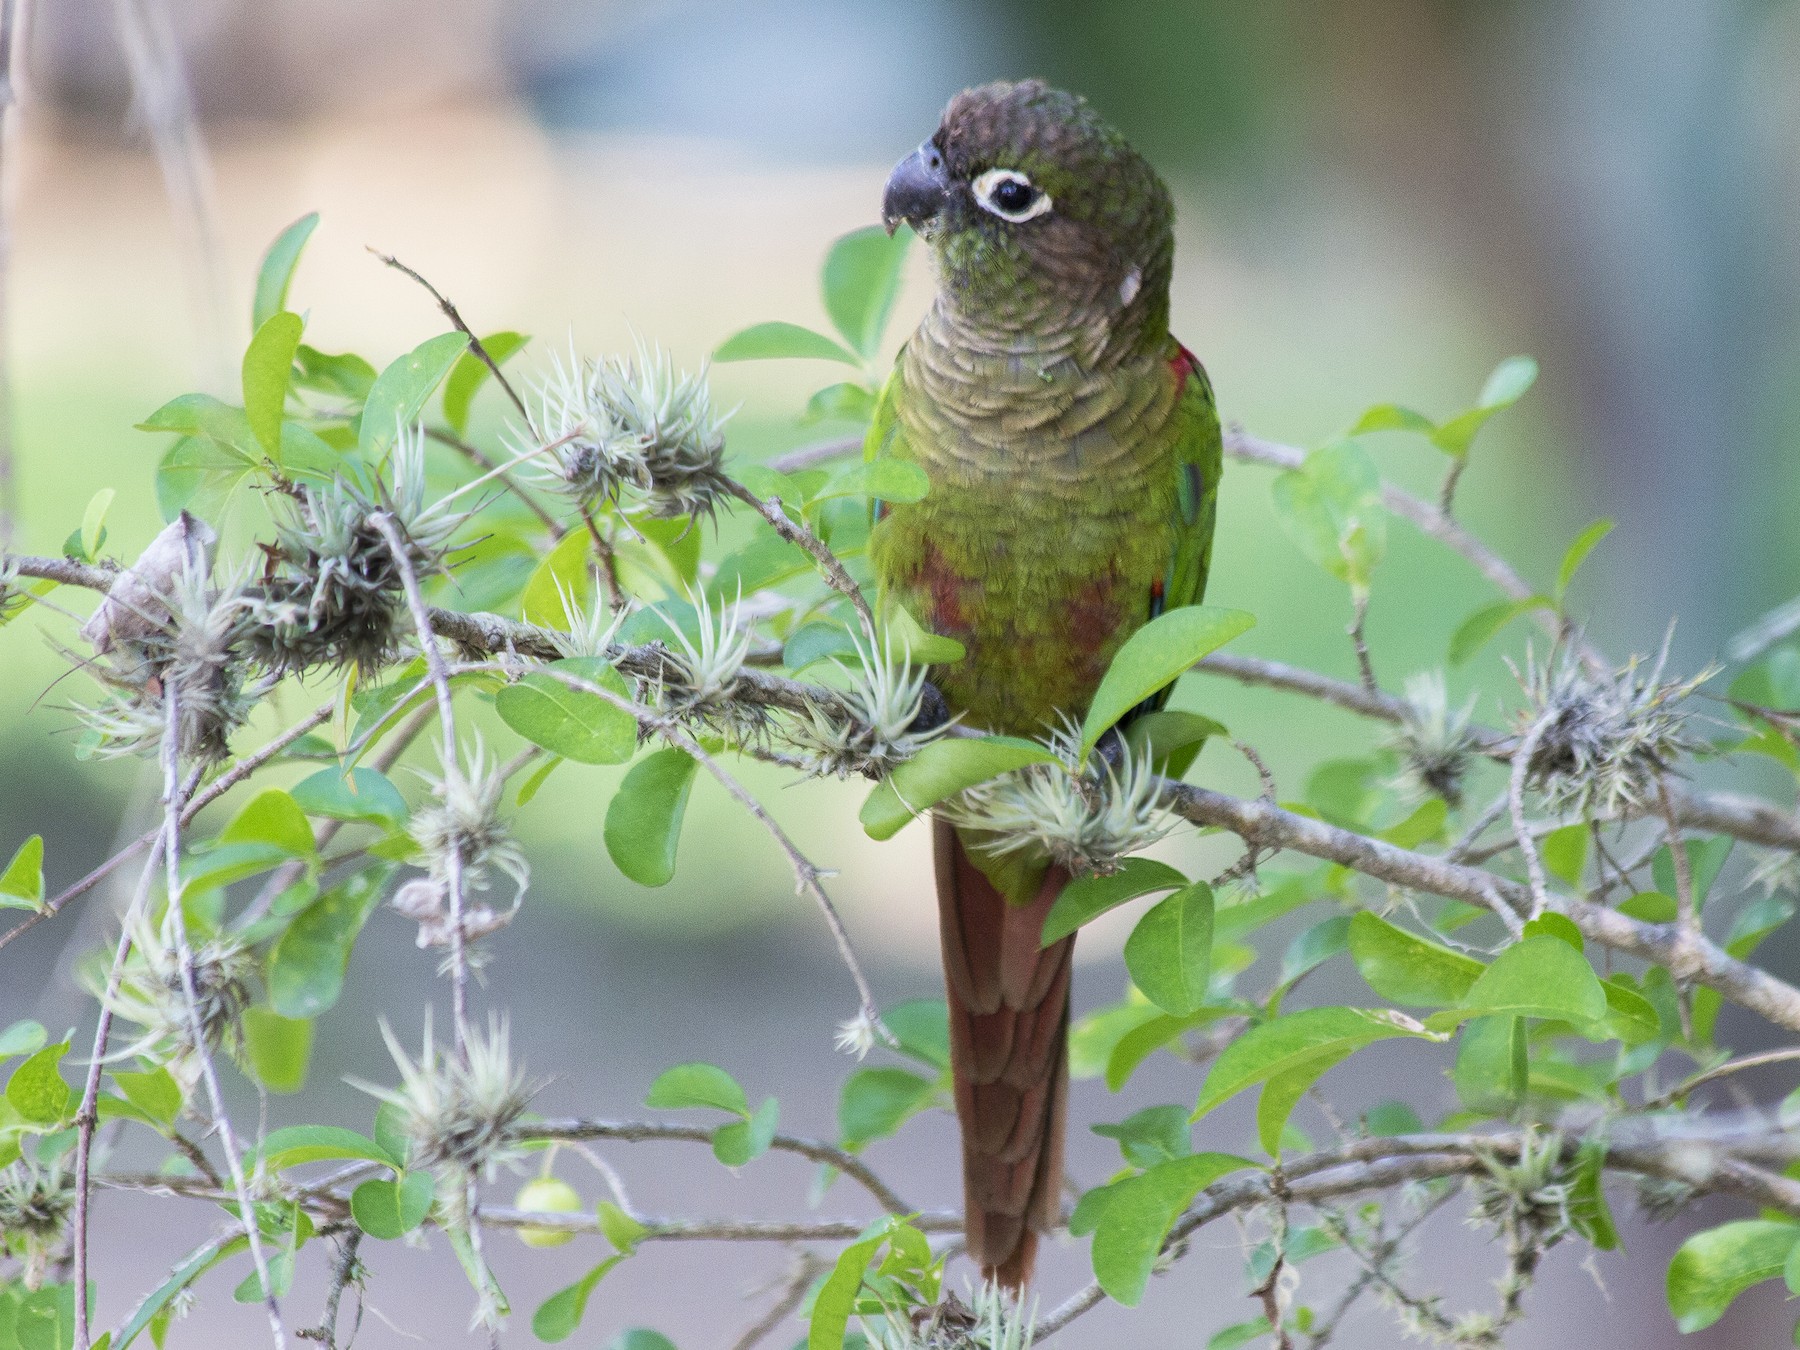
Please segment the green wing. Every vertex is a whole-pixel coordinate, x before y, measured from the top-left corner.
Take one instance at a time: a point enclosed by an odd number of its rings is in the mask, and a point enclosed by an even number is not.
[[[1172,357],[1191,366],[1177,412],[1176,465],[1179,476],[1178,515],[1165,594],[1166,607],[1199,604],[1205,592],[1215,528],[1218,489],[1222,466],[1222,435],[1211,383],[1203,367],[1174,340]]]

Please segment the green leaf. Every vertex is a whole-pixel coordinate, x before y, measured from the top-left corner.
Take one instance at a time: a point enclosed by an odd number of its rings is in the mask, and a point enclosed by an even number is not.
[[[914,463],[892,458],[880,458],[854,462],[839,468],[813,498],[813,502],[852,496],[865,496],[896,503],[918,502],[927,496],[930,484],[925,471]]]
[[[355,1131],[340,1127],[319,1125],[299,1125],[276,1130],[265,1139],[260,1154],[263,1165],[272,1171],[281,1171],[312,1162],[342,1160],[374,1161],[397,1169],[404,1164],[387,1149]]]
[[[1667,1302],[1681,1332],[1691,1333],[1716,1323],[1734,1299],[1750,1286],[1782,1275],[1800,1237],[1800,1226],[1788,1221],[1759,1219],[1734,1221],[1696,1234],[1683,1243],[1670,1263],[1666,1283]]]
[[[1602,1020],[1608,1011],[1605,992],[1585,957],[1561,938],[1542,933],[1527,936],[1505,949],[1471,986],[1459,1008],[1431,1015],[1426,1026],[1443,1030],[1472,1015],[1503,1015],[1567,1020],[1581,1028]]]
[[[1311,452],[1300,468],[1279,474],[1272,485],[1273,501],[1282,527],[1307,558],[1355,591],[1365,592],[1385,550],[1386,516],[1380,500],[1380,477],[1372,461],[1354,441],[1344,440]]]
[[[174,398],[157,409],[135,429],[147,431],[166,431],[207,438],[222,452],[231,456],[245,467],[254,467],[265,453],[251,429],[244,411],[207,394],[189,393]]]
[[[1498,410],[1512,405],[1532,387],[1538,377],[1539,367],[1533,358],[1523,355],[1510,357],[1502,361],[1489,376],[1477,398],[1477,406],[1485,409]]]
[[[1372,432],[1409,432],[1430,436],[1436,429],[1435,423],[1422,414],[1408,407],[1391,403],[1370,406],[1347,434],[1352,437]]]
[[[1094,1233],[1092,1260],[1095,1277],[1109,1296],[1125,1306],[1135,1306],[1141,1298],[1156,1259],[1171,1228],[1200,1191],[1231,1172],[1256,1165],[1244,1158],[1219,1153],[1201,1153],[1159,1164],[1140,1174],[1101,1188],[1105,1196],[1091,1208],[1086,1229]],[[1072,1222],[1071,1233],[1084,1231]]]
[[[36,911],[43,909],[45,897],[43,866],[44,847],[42,837],[35,834],[26,839],[14,853],[4,871],[0,873],[0,909],[15,908]]]
[[[1603,1188],[1606,1148],[1603,1140],[1591,1139],[1583,1143],[1577,1155],[1570,1192],[1569,1207],[1570,1219],[1577,1231],[1597,1249],[1609,1251],[1619,1248],[1620,1241]]]
[[[501,688],[495,695],[495,708],[504,723],[527,740],[565,758],[587,764],[620,764],[631,760],[637,749],[637,721],[630,712],[597,694],[569,686],[549,673],[534,673]],[[608,690],[628,702],[631,696],[621,676],[595,657],[559,660],[548,667],[552,671],[561,671]]]
[[[1461,1030],[1451,1077],[1459,1099],[1471,1110],[1486,1113],[1500,1113],[1512,1110],[1519,1102],[1514,1076],[1514,1030],[1524,1024],[1512,1016],[1476,1017],[1464,1024]]]
[[[449,332],[427,340],[396,360],[379,373],[365,400],[359,431],[359,450],[372,462],[379,462],[391,448],[401,427],[409,427],[417,420],[431,396],[466,349],[468,339],[460,332]]]
[[[903,605],[893,603],[887,616],[883,636],[884,645],[890,653],[903,654],[914,665],[954,664],[964,659],[967,650],[957,640],[927,631]]]
[[[1094,1134],[1118,1141],[1124,1160],[1133,1167],[1146,1168],[1193,1154],[1186,1108],[1178,1105],[1159,1105],[1140,1110],[1117,1124],[1101,1124],[1090,1127]]]
[[[104,521],[116,494],[114,489],[109,487],[98,490],[90,500],[84,511],[80,534],[82,552],[85,559],[95,559],[105,537]]]
[[[1119,905],[1145,894],[1182,888],[1188,885],[1187,877],[1170,865],[1147,857],[1127,857],[1118,871],[1108,874],[1092,874],[1072,879],[1058,895],[1046,917],[1040,946],[1047,947]]]
[[[611,1201],[600,1201],[597,1207],[597,1221],[603,1236],[623,1255],[630,1255],[635,1251],[638,1244],[650,1231],[648,1227],[629,1215],[617,1204]]]
[[[711,1148],[719,1162],[730,1167],[739,1167],[747,1164],[767,1151],[776,1131],[779,1118],[778,1101],[771,1096],[746,1120],[730,1122],[714,1131]]]
[[[824,359],[861,367],[862,359],[825,335],[799,325],[783,321],[770,321],[751,326],[729,337],[716,348],[712,356],[714,363],[769,359]]]
[[[250,1067],[257,1081],[273,1093],[290,1094],[301,1090],[305,1082],[313,1039],[313,1024],[310,1020],[292,1019],[264,1007],[251,1007],[243,1014],[243,1026]]]
[[[522,615],[526,622],[566,631],[570,621],[568,611],[572,608],[578,615],[590,601],[594,591],[594,560],[590,551],[590,541],[584,531],[576,530],[567,533],[539,563],[527,583],[522,598]]]
[[[220,844],[267,844],[292,857],[312,857],[316,851],[314,835],[305,813],[289,793],[272,787],[261,792],[242,807],[219,835]]]
[[[1282,1016],[1250,1028],[1219,1055],[1206,1077],[1192,1119],[1197,1119],[1242,1090],[1304,1066],[1324,1055],[1340,1050],[1352,1051],[1379,1040],[1406,1036],[1442,1040],[1408,1017],[1396,1012],[1345,1007],[1320,1007]]]
[[[1696,910],[1703,910],[1712,886],[1732,849],[1735,841],[1729,836],[1720,835],[1702,839],[1685,840]],[[1672,854],[1666,845],[1657,852],[1652,861],[1652,875],[1658,889],[1671,896],[1679,894],[1678,882]]]
[[[491,375],[490,367],[470,350],[465,350],[457,359],[444,385],[442,404],[445,421],[459,436],[465,433],[472,401],[482,385]],[[529,336],[513,331],[499,331],[482,338],[481,345],[495,364],[502,365],[529,342]]]
[[[352,1193],[351,1202],[352,1215],[359,1228],[371,1236],[385,1240],[397,1239],[419,1227],[429,1213],[435,1194],[434,1180],[429,1172],[409,1172],[401,1179],[373,1179],[361,1182]]]
[[[290,1018],[313,1018],[332,1007],[339,1000],[352,946],[379,901],[391,869],[383,867],[371,872],[356,873],[315,900],[288,924],[276,941],[269,958],[267,978],[270,1003],[275,1012]]]
[[[853,349],[869,359],[875,357],[899,287],[912,231],[902,229],[890,236],[882,226],[871,226],[843,236],[833,244],[823,269],[823,297],[826,309],[837,329]]]
[[[1272,1156],[1279,1157],[1288,1122],[1294,1108],[1305,1093],[1323,1074],[1354,1052],[1357,1046],[1340,1046],[1322,1050],[1269,1079],[1261,1090],[1257,1110],[1258,1143]]]
[[[286,301],[293,275],[304,247],[319,222],[318,212],[310,212],[292,223],[277,236],[263,257],[259,268],[252,307],[252,328],[259,332],[269,319],[286,308]]]
[[[378,770],[358,766],[346,774],[340,766],[322,769],[300,782],[291,791],[291,798],[304,814],[351,822],[363,822],[395,827],[404,823],[409,814],[406,802],[394,783]]]
[[[1396,1004],[1408,1006],[1449,1006],[1461,1003],[1484,970],[1481,961],[1412,934],[1364,910],[1351,919],[1348,948],[1361,976],[1378,995]]]
[[[946,1002],[941,997],[906,1001],[884,1011],[882,1019],[899,1043],[900,1052],[941,1071],[948,1071],[951,1062],[949,1044],[948,1013]]]
[[[166,1068],[158,1066],[149,1070],[140,1072],[113,1069],[111,1077],[125,1098],[148,1116],[166,1125],[172,1125],[179,1116],[185,1102],[180,1086]]]
[[[678,1350],[673,1342],[659,1333],[645,1328],[633,1328],[625,1331],[607,1345],[606,1350]]]
[[[210,1240],[175,1267],[167,1279],[140,1302],[120,1331],[117,1343],[118,1350],[126,1350],[145,1329],[151,1327],[181,1292],[189,1287],[211,1269],[248,1248],[248,1237],[239,1234],[215,1246]]]
[[[1452,636],[1447,659],[1452,666],[1464,665],[1515,619],[1528,614],[1548,603],[1540,595],[1520,600],[1503,600],[1479,607],[1467,617]]]
[[[1449,455],[1460,457],[1467,454],[1480,430],[1492,416],[1515,403],[1534,383],[1538,374],[1538,364],[1530,357],[1516,356],[1503,361],[1488,378],[1474,407],[1442,423],[1431,436],[1432,443]]]
[[[1560,565],[1556,585],[1553,594],[1556,607],[1561,610],[1569,586],[1579,568],[1593,550],[1614,529],[1614,522],[1609,519],[1600,519],[1590,524],[1579,534],[1566,551]]]
[[[685,751],[671,746],[648,755],[631,767],[607,808],[604,831],[605,845],[616,866],[629,878],[645,886],[662,886],[672,879],[684,815],[698,765]]]
[[[933,1082],[906,1069],[887,1067],[857,1069],[845,1082],[839,1096],[838,1117],[840,1139],[845,1148],[855,1152],[873,1140],[893,1135],[908,1119],[933,1102],[937,1088]]]
[[[1184,1015],[1195,1011],[1206,998],[1210,979],[1214,901],[1209,885],[1197,881],[1154,905],[1140,920],[1125,943],[1125,963],[1134,983],[1152,1002],[1173,1015]]]
[[[580,1323],[593,1290],[604,1276],[625,1258],[623,1254],[615,1254],[598,1264],[574,1284],[554,1294],[538,1307],[532,1318],[532,1331],[538,1339],[548,1342],[559,1342],[572,1335]]]
[[[5,1099],[20,1119],[32,1126],[61,1126],[73,1113],[77,1104],[76,1095],[60,1073],[58,1065],[71,1046],[68,1040],[44,1047],[24,1060],[13,1072],[6,1085]]]
[[[1290,943],[1282,959],[1279,983],[1287,987],[1318,966],[1347,950],[1351,916],[1339,914],[1326,918],[1297,934]]]
[[[1176,1041],[1183,1033],[1230,1015],[1240,1010],[1226,1005],[1208,1005],[1191,1014],[1179,1017],[1157,1013],[1149,1006],[1128,1004],[1121,1011],[1138,1015],[1138,1020],[1123,1026],[1110,1046],[1102,1067],[1106,1084],[1110,1091],[1119,1092],[1143,1061],[1160,1049]]]
[[[1225,1327],[1211,1337],[1207,1343],[1206,1350],[1237,1350],[1271,1331],[1270,1324],[1265,1315]]]
[[[877,1222],[864,1232],[871,1234],[843,1249],[814,1298],[805,1350],[844,1350],[849,1324],[867,1267],[888,1239],[892,1226],[901,1221],[891,1217]]]
[[[271,870],[293,860],[294,854],[286,847],[263,841],[225,842],[221,840],[183,860],[181,873],[184,892],[191,896],[219,889]]]
[[[1550,873],[1578,889],[1585,868],[1590,837],[1589,827],[1585,823],[1578,822],[1553,831],[1541,841],[1540,850],[1545,867]]]
[[[1650,891],[1636,894],[1621,902],[1617,907],[1620,913],[1646,922],[1657,923],[1673,922],[1678,917],[1678,905],[1673,897],[1662,892]]]
[[[283,310],[269,316],[257,329],[242,359],[241,380],[245,413],[253,434],[270,455],[279,458],[286,399],[295,358],[304,324],[299,315]]]
[[[817,662],[838,659],[853,667],[859,660],[855,641],[848,630],[835,623],[815,622],[802,626],[787,641],[783,648],[782,665],[796,676]]]
[[[1626,982],[1629,978],[1619,973],[1602,981],[1608,1008],[1607,1022],[1614,1035],[1630,1047],[1660,1039],[1662,1032],[1662,1021],[1653,1003]]]
[[[869,795],[858,816],[869,836],[881,841],[891,837],[920,813],[960,791],[1026,765],[1057,762],[1055,756],[1043,746],[1015,737],[989,737],[975,738],[947,738],[933,742],[898,767]]]
[[[159,512],[165,520],[172,521],[185,509],[207,518],[216,518],[254,467],[238,453],[205,436],[185,436],[171,445],[159,462],[155,475],[155,491]]]
[[[329,354],[302,343],[296,351],[297,372],[293,378],[295,383],[302,387],[346,398],[358,403],[364,401],[378,374],[373,366],[363,358],[353,353]]]
[[[42,1024],[33,1020],[19,1020],[0,1030],[0,1060],[20,1055],[28,1055],[42,1048],[47,1040],[47,1033]]]
[[[749,1120],[751,1115],[743,1089],[730,1074],[714,1065],[702,1062],[693,1062],[672,1067],[660,1074],[652,1084],[645,1098],[645,1105],[659,1109],[676,1109],[702,1107],[722,1110]]]
[[[800,420],[804,424],[834,419],[865,423],[872,419],[876,398],[865,386],[851,382],[839,382],[817,391],[809,400]]]
[[[1182,606],[1162,614],[1132,634],[1116,653],[1091,703],[1082,727],[1081,754],[1085,757],[1103,733],[1135,707],[1163,689],[1202,658],[1255,625],[1254,616],[1246,612],[1207,606]]]

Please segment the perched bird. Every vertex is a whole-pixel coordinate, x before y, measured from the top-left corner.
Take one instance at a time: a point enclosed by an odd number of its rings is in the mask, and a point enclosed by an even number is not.
[[[1198,603],[1208,574],[1221,456],[1221,434],[1210,383],[1195,357],[1168,332],[1173,213],[1169,192],[1149,164],[1082,99],[1033,81],[984,85],[955,96],[935,133],[895,168],[886,185],[882,216],[890,231],[906,222],[930,244],[938,281],[932,308],[905,344],[878,401],[866,453],[909,460],[925,470],[931,489],[922,501],[885,508],[869,542],[884,604],[902,604],[927,628],[963,643],[967,657],[932,672],[950,710],[981,729],[1035,737],[1083,713],[1119,645],[1165,607]],[[1072,937],[1040,951],[1043,918],[1070,874],[1046,856],[1024,860],[984,848],[980,836],[939,819],[932,822],[956,1101],[961,1126],[968,1248],[989,1279],[1017,1291],[1030,1280],[1038,1238],[1060,1218]]]

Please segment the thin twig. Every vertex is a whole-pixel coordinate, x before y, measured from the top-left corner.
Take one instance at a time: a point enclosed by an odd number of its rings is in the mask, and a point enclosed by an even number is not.
[[[1546,710],[1534,721],[1512,756],[1507,800],[1514,838],[1525,861],[1532,897],[1530,918],[1539,917],[1549,905],[1548,881],[1542,859],[1526,820],[1524,795],[1533,760],[1544,736],[1560,714],[1560,710],[1553,707]]]
[[[109,1040],[113,1013],[137,923],[145,908],[158,870],[163,842],[160,831],[128,906],[100,1008],[89,1065],[77,1118],[75,1206],[71,1227],[74,1288],[87,1289],[91,1150],[97,1121],[97,1101]],[[89,1350],[91,1339],[86,1299],[75,1300],[75,1344],[78,1350]]]
[[[820,869],[807,858],[761,803],[678,723],[660,713],[566,671],[551,669],[540,672],[572,688],[594,695],[631,714],[638,722],[693,757],[774,839],[785,854],[796,877],[796,893],[810,896],[822,913],[843,962],[857,988],[861,1006],[858,1015],[889,1048],[898,1048],[899,1042],[880,1017],[871,986],[854,949],[839,912],[822,885]]]
[[[1353,593],[1354,616],[1347,632],[1352,641],[1358,665],[1359,675],[1364,691],[1370,694],[1379,694],[1379,688],[1374,673],[1365,633],[1370,596],[1366,588],[1356,587]]]
[[[386,265],[401,272],[422,286],[433,298],[444,315],[468,340],[470,352],[487,367],[499,385],[506,393],[524,420],[527,428],[534,425],[525,403],[475,333],[463,319],[455,306],[426,279],[419,273],[396,258],[369,246],[369,251]]]
[[[359,1270],[358,1250],[363,1234],[361,1229],[352,1225],[339,1235],[337,1254],[333,1264],[328,1293],[319,1327],[296,1330],[297,1337],[319,1341],[328,1350],[337,1350],[336,1331],[339,1309],[343,1292],[356,1278]]]
[[[862,452],[865,438],[857,435],[807,446],[775,456],[765,462],[765,467],[781,473],[790,473],[835,459]]]
[[[441,734],[440,752],[443,774],[452,775],[462,772],[449,676],[403,536],[396,521],[386,512],[371,513],[368,521],[382,535],[401,580],[435,695]],[[460,840],[445,852],[447,904],[449,913],[454,1047],[459,1061],[467,1064],[467,983],[469,974],[464,923],[463,873]]]
[[[803,1250],[797,1254],[793,1270],[784,1283],[781,1295],[773,1305],[734,1342],[732,1350],[751,1350],[777,1329],[804,1301],[814,1278],[828,1267],[823,1259],[808,1251]]]
[[[573,1141],[600,1139],[634,1142],[680,1141],[711,1144],[714,1131],[702,1127],[659,1122],[631,1122],[572,1119],[535,1122],[519,1127],[519,1139]],[[771,1140],[770,1149],[787,1152],[837,1170],[858,1184],[889,1214],[907,1214],[915,1211],[857,1155],[820,1140],[778,1133]]]
[[[1775,1064],[1800,1061],[1800,1048],[1786,1048],[1741,1057],[1692,1076],[1657,1096],[1646,1099],[1642,1108],[1646,1111],[1659,1110],[1687,1096],[1700,1086],[1744,1071]]]
[[[873,613],[860,588],[850,576],[836,556],[810,529],[789,517],[777,499],[764,500],[736,480],[726,479],[726,492],[752,508],[787,542],[801,548],[811,556],[830,587],[850,599],[871,641],[875,640],[876,631]]]
[[[173,680],[167,684],[164,697],[166,713],[162,752],[165,790],[164,835],[162,845],[169,922],[172,929],[191,1038],[207,1092],[209,1105],[231,1176],[240,1219],[246,1233],[277,1350],[285,1350],[286,1337],[238,1145],[226,1108],[200,1012],[194,957],[187,932],[180,867],[180,837],[183,805],[179,791],[179,692]]]

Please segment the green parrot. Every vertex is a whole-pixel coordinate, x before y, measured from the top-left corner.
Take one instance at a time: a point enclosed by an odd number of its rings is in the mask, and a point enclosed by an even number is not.
[[[930,244],[938,280],[933,306],[904,346],[878,402],[865,451],[917,463],[931,483],[924,500],[883,509],[869,546],[884,605],[901,604],[928,629],[962,642],[967,657],[931,672],[949,710],[984,730],[1036,737],[1083,713],[1122,641],[1166,607],[1198,603],[1207,580],[1221,462],[1221,432],[1209,379],[1168,328],[1174,214],[1169,192],[1149,164],[1081,99],[1033,80],[968,89],[951,100],[935,133],[892,171],[882,210],[889,231],[906,222]],[[1038,1239],[1060,1219],[1072,937],[1040,951],[1042,920],[1070,873],[1043,857],[1023,869],[983,850],[979,839],[939,818],[932,823],[956,1104],[962,1132],[967,1246],[989,1280],[1018,1291],[1030,1281]]]

